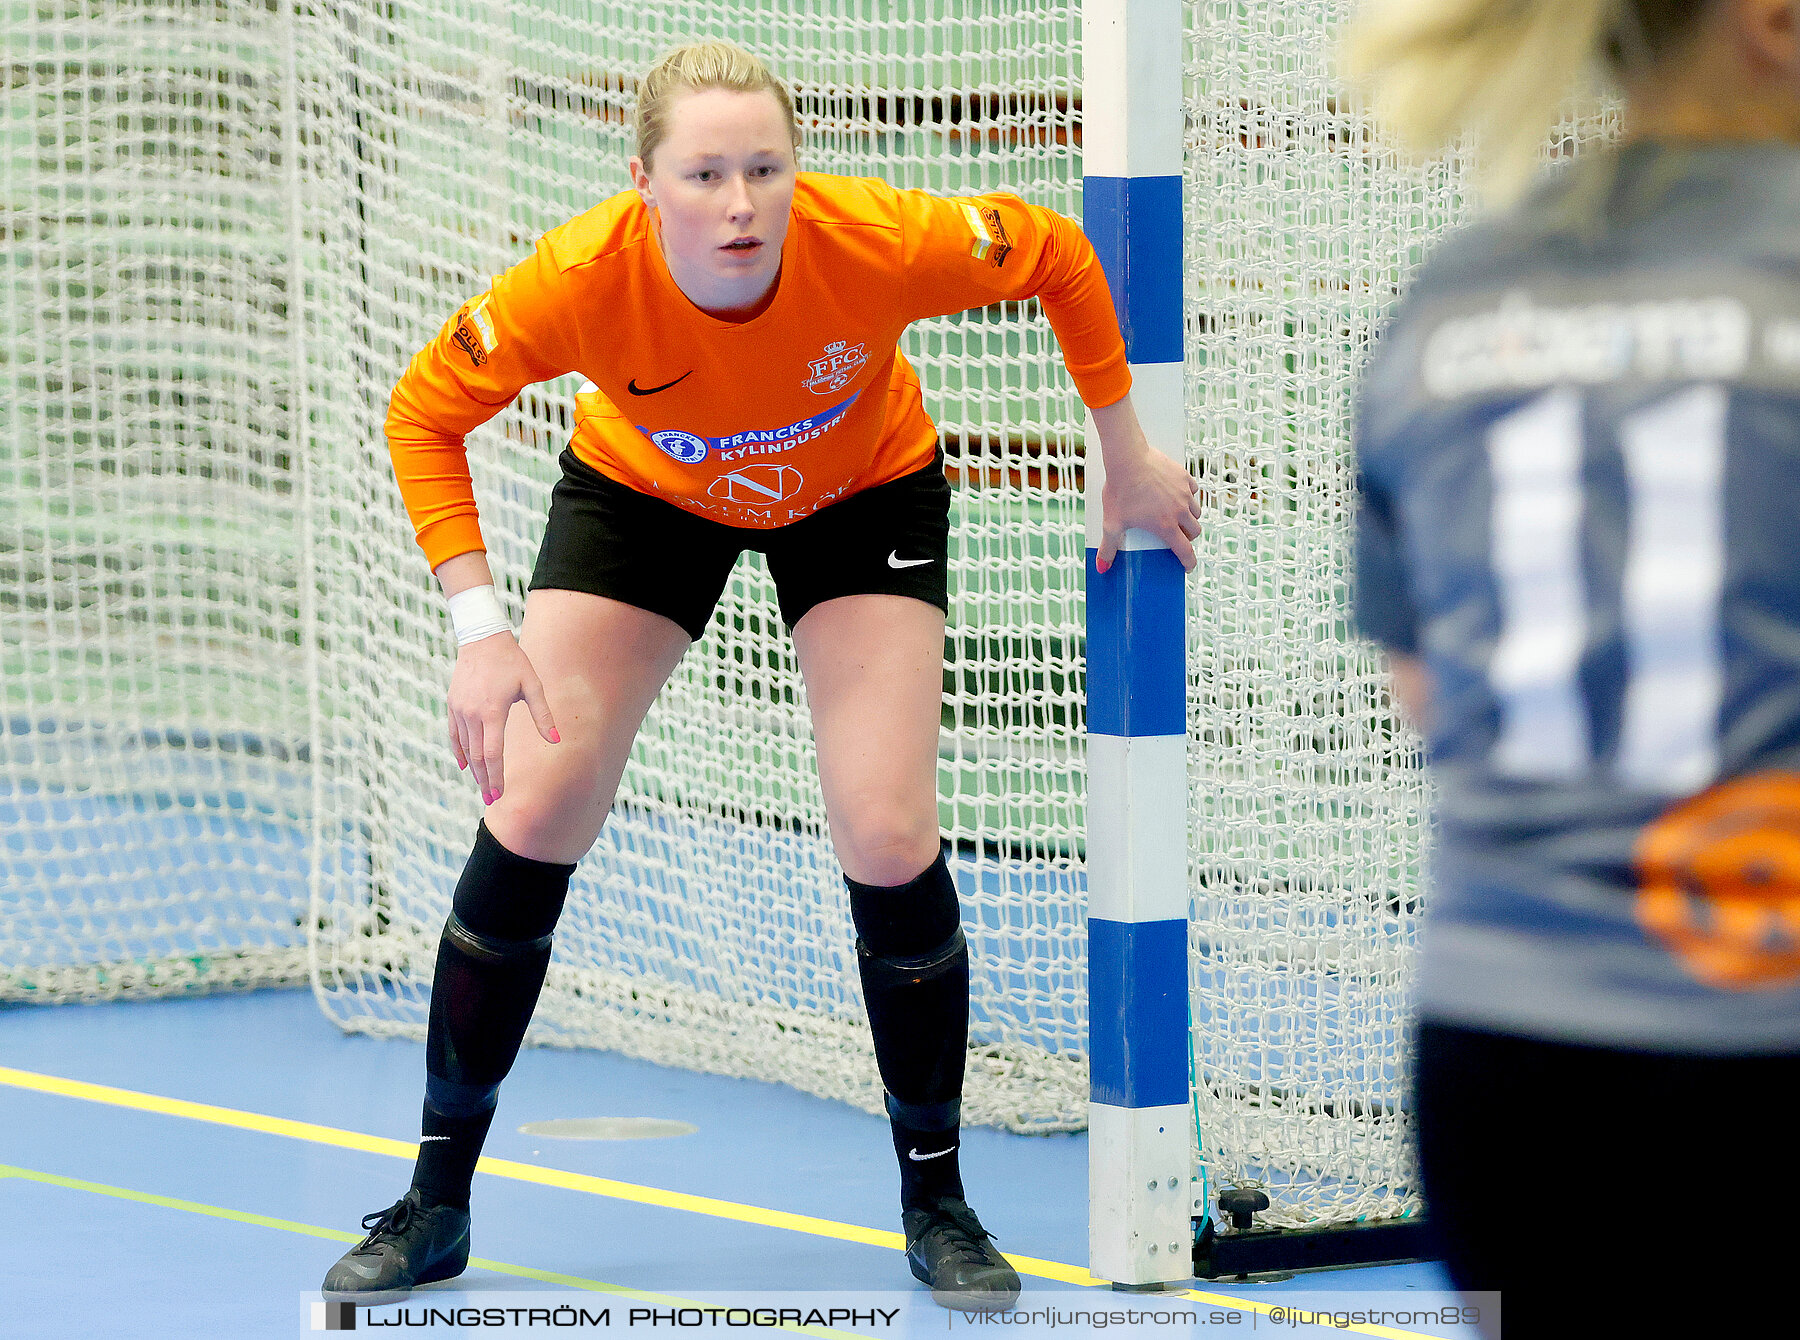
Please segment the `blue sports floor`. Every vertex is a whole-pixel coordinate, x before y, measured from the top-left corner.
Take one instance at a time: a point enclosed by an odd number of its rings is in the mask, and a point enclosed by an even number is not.
[[[309,1303],[327,1266],[357,1238],[359,1217],[393,1202],[408,1183],[422,1084],[422,1046],[339,1033],[302,990],[126,1004],[0,1008],[0,1224],[0,1335],[11,1337],[292,1336],[323,1325]],[[757,1290],[761,1295],[904,1295],[920,1333],[959,1328],[908,1275],[898,1238],[897,1181],[885,1121],[776,1086],[701,1076],[598,1053],[529,1048],[506,1085],[487,1155],[501,1163],[476,1177],[470,1272],[413,1295],[452,1308],[531,1290],[555,1302],[609,1300],[617,1314],[638,1290],[670,1301]],[[1024,1276],[1028,1303],[1090,1309],[1153,1305],[1085,1282],[1087,1145],[1084,1136],[1024,1137],[971,1129],[962,1158],[971,1202]],[[1257,1329],[1288,1334],[1473,1335],[1473,1328],[1273,1325],[1284,1306],[1375,1297],[1437,1303],[1451,1297],[1438,1267],[1417,1265],[1334,1272],[1270,1284],[1213,1286],[1156,1296],[1153,1306],[1197,1308],[1200,1320],[1143,1334]],[[636,1141],[542,1140],[518,1132],[527,1121],[594,1116],[668,1118],[695,1126],[694,1134]],[[812,1334],[900,1334],[892,1328],[839,1325]],[[1094,1328],[1050,1319],[1041,1334]],[[408,1322],[416,1333],[476,1332]],[[375,1329],[381,1313],[364,1313],[362,1329]]]

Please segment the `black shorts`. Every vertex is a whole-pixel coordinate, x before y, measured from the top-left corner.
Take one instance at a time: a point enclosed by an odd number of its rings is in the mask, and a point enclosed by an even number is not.
[[[1800,1231],[1784,1212],[1800,1182],[1794,1170],[1791,1101],[1779,1095],[1800,1077],[1800,1055],[1721,1056],[1641,1052],[1529,1039],[1423,1020],[1415,1044],[1415,1098],[1427,1225],[1459,1289],[1506,1291],[1505,1305],[1519,1335],[1556,1336],[1593,1330],[1550,1285],[1573,1270],[1605,1289],[1624,1319],[1633,1305],[1665,1303],[1672,1269],[1693,1278],[1779,1279],[1800,1252]],[[1622,1334],[1665,1333],[1664,1328],[1627,1325]]]
[[[866,593],[910,596],[947,611],[947,561],[950,488],[940,461],[913,473],[855,493],[796,522],[774,529],[738,528],[700,516],[610,479],[565,450],[559,459],[564,475],[554,488],[548,522],[530,588],[575,590],[610,598],[672,619],[696,640],[702,635],[739,554],[748,548],[765,554],[783,619],[789,629],[814,606],[835,598]]]

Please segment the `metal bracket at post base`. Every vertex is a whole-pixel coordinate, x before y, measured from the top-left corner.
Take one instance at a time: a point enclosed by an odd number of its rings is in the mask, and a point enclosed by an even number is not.
[[[1435,1256],[1423,1218],[1398,1219],[1303,1229],[1254,1229],[1218,1232],[1210,1218],[1195,1219],[1194,1275],[1206,1280],[1347,1267],[1425,1261]]]

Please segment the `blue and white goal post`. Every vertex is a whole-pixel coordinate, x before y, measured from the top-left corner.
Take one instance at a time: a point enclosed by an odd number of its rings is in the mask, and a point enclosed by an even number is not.
[[[1152,535],[1129,531],[1113,568],[1102,576],[1095,565],[1102,532],[1103,461],[1091,418],[1086,438],[1089,995],[1091,1082],[1090,1131],[1090,1272],[1119,1285],[1148,1285],[1192,1278],[1193,1218],[1206,1210],[1193,1179],[1188,987],[1185,574],[1177,558]],[[1152,447],[1182,461],[1185,437],[1182,220],[1183,114],[1181,0],[1086,0],[1083,42],[1084,226],[1107,272],[1133,377],[1132,401]]]

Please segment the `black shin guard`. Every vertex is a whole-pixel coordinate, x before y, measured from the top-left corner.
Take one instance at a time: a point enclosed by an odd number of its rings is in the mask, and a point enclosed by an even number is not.
[[[551,937],[575,867],[528,860],[504,849],[483,824],[455,895],[454,906],[441,937],[431,997],[427,1041],[427,1080],[420,1150],[413,1182],[433,1202],[466,1207],[474,1168],[493,1117],[499,1083],[512,1067],[539,995],[551,954]]]
[[[903,1208],[919,1208],[943,1197],[963,1198],[957,1152],[969,1008],[969,963],[954,883],[941,854],[931,867],[908,884],[896,887],[867,886],[847,879],[858,937],[859,971],[901,1171]]]

